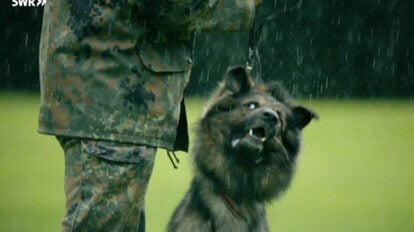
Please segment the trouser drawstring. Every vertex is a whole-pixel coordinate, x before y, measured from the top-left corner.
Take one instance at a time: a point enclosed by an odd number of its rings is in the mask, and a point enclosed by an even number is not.
[[[178,165],[179,161],[179,160],[177,156],[174,151],[171,151],[167,150],[167,154],[175,170],[176,169],[178,168],[176,164],[177,163]],[[172,157],[173,157],[174,157],[175,161],[174,163],[174,161]],[[172,156],[171,155],[172,152]]]

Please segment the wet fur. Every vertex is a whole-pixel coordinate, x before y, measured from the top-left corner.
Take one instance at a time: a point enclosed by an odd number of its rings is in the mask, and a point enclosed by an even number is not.
[[[264,204],[276,198],[287,189],[294,173],[301,143],[301,130],[317,115],[311,110],[293,103],[283,89],[277,83],[254,83],[244,68],[237,67],[229,69],[225,79],[210,99],[197,126],[193,154],[195,173],[190,189],[174,213],[166,231],[253,231],[268,231]],[[224,203],[223,196],[231,199],[231,206]],[[233,212],[234,208],[241,212],[242,218]]]

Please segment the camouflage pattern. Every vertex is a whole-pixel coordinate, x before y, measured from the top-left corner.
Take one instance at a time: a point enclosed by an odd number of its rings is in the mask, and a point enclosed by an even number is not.
[[[41,104],[38,129],[40,133],[82,138],[88,138],[139,144],[173,150],[188,150],[185,112],[181,112],[183,99],[183,92],[188,81],[193,60],[193,52],[194,36],[197,31],[232,31],[248,29],[254,17],[254,0],[122,0],[49,0],[45,6],[40,48]]]
[[[144,198],[148,182],[152,172],[156,148],[104,141],[58,137],[59,141],[65,152],[65,191],[67,199],[66,209],[67,213],[62,223],[62,231],[145,231]]]
[[[38,129],[40,133],[57,135],[65,152],[65,190],[67,202],[67,212],[62,224],[63,231],[144,231],[143,209],[145,192],[152,170],[156,146],[172,150],[188,150],[188,138],[183,98],[183,92],[188,81],[193,61],[193,49],[195,33],[199,31],[232,31],[248,29],[254,17],[254,0],[62,0],[49,0],[45,6],[40,48],[40,62],[41,104]]]

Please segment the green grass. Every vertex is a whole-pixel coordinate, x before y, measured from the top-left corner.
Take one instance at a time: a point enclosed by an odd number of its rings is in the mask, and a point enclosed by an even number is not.
[[[320,120],[311,123],[304,131],[304,144],[301,158],[296,175],[288,192],[268,207],[268,220],[272,231],[350,231],[354,232],[377,231],[414,231],[414,141],[414,102],[407,100],[312,100],[311,105],[321,116]],[[63,172],[63,154],[54,137],[36,134],[36,127],[39,101],[37,94],[23,93],[0,93],[0,231],[59,231],[61,219],[64,213]],[[147,231],[154,232],[162,231],[168,221],[169,217],[187,189],[191,178],[191,166],[188,154],[179,153],[181,160],[178,171],[173,169],[164,150],[159,150],[153,175],[147,194]],[[202,100],[189,99],[188,104],[191,125],[200,113]],[[305,106],[311,103],[307,100],[303,100]]]

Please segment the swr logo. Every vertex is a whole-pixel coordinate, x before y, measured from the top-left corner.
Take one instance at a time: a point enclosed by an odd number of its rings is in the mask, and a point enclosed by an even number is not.
[[[47,2],[47,0],[12,0],[12,7],[35,7],[44,6]]]

